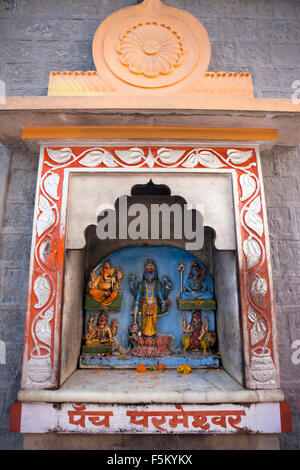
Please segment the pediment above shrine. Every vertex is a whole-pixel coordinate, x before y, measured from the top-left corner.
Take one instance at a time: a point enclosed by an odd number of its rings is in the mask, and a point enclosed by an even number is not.
[[[296,99],[279,99],[255,97],[251,74],[247,72],[233,71],[213,71],[209,69],[211,50],[209,37],[204,27],[198,19],[188,12],[165,5],[159,0],[145,0],[139,4],[121,9],[108,16],[99,26],[95,33],[92,48],[95,70],[54,70],[50,72],[47,96],[8,96],[0,106],[1,140],[5,142],[24,140],[32,149],[37,150],[41,141],[111,138],[155,138],[168,139],[173,138],[227,142],[255,142],[260,145],[260,149],[270,149],[274,144],[288,146],[299,145],[299,134],[293,131],[299,124],[300,102]]]
[[[121,9],[108,16],[99,26],[94,36],[92,51],[96,71],[54,71],[50,73],[48,94],[52,96],[71,95],[96,95],[115,92],[135,95],[154,94],[194,93],[207,96],[236,96],[253,97],[253,89],[251,75],[247,73],[208,72],[211,55],[210,39],[206,30],[198,19],[186,11],[164,5],[160,0],[145,0],[141,4]]]

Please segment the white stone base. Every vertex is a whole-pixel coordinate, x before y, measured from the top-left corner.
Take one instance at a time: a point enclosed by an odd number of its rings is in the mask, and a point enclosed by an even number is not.
[[[285,400],[282,390],[246,390],[227,373],[222,369],[194,369],[190,375],[180,375],[175,369],[169,369],[164,372],[154,372],[142,374],[137,373],[135,369],[121,370],[93,369],[95,370],[78,370],[72,374],[58,390],[21,390],[18,395],[18,400],[22,402],[85,403],[102,403],[122,404],[155,403],[181,403],[241,403],[276,402]]]
[[[59,390],[20,390],[18,397],[19,401],[12,407],[12,431],[26,433],[46,433],[50,432],[99,434],[104,433],[116,434],[121,433],[171,433],[230,434],[239,432],[256,433],[279,433],[288,431],[289,413],[281,390],[246,390],[221,369],[211,370],[193,370],[191,374],[183,376],[173,370],[149,372],[142,374],[132,370],[100,370],[77,370],[62,386]]]

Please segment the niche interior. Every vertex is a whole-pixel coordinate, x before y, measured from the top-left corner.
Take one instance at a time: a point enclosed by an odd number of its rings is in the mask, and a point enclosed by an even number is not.
[[[85,232],[86,243],[83,256],[84,261],[83,330],[79,367],[84,368],[106,367],[111,368],[134,368],[140,364],[157,368],[160,364],[173,368],[183,363],[199,368],[222,368],[222,348],[226,357],[231,357],[229,369],[233,375],[242,381],[241,358],[241,341],[239,323],[239,307],[237,289],[237,263],[235,250],[216,250],[214,243],[214,230],[209,227],[203,227],[202,215],[190,208],[190,222],[195,238],[195,230],[203,231],[196,250],[185,236],[184,216],[187,203],[181,196],[172,195],[167,185],[155,185],[151,179],[146,185],[135,184],[131,189],[130,196],[126,198],[126,207],[120,207],[124,202],[124,197],[118,198],[110,215],[106,210],[102,221],[116,239],[100,239],[95,225],[89,226]],[[123,208],[126,212],[126,230],[128,238],[120,239],[120,212]],[[154,314],[148,312],[151,303],[155,303]],[[149,270],[154,282],[146,279]],[[219,311],[227,323],[219,319]],[[159,208],[160,212],[158,218],[155,211]],[[185,249],[190,244],[192,249]]]

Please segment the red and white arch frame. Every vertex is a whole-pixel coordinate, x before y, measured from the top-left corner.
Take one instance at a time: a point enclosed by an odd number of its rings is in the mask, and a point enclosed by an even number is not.
[[[267,222],[258,150],[256,145],[206,147],[202,145],[170,145],[144,144],[137,147],[123,143],[115,147],[110,144],[87,146],[42,146],[41,150],[33,231],[26,318],[22,384],[22,389],[46,389],[59,387],[60,336],[62,317],[62,302],[66,223],[69,176],[72,171],[119,172],[139,172],[144,171],[166,173],[172,171],[197,174],[230,172],[232,176],[239,274],[245,379],[245,387],[251,389],[276,389],[280,388],[276,328]]]

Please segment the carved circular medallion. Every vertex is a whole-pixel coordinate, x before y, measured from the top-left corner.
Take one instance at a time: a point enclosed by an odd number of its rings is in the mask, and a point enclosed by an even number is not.
[[[99,75],[111,85],[114,89],[128,89],[129,85],[140,88],[140,93],[143,89],[168,87],[187,79],[191,81],[207,70],[210,58],[210,42],[206,31],[200,22],[189,13],[174,8],[168,7],[158,0],[145,0],[142,4],[120,10],[107,17],[99,27],[95,34],[93,44],[93,58]]]
[[[145,75],[147,77],[155,77],[161,74],[164,75],[171,73],[174,68],[182,64],[184,51],[182,38],[170,27],[153,21],[133,26],[132,28],[121,35],[117,50],[120,55],[120,60],[132,73]]]

